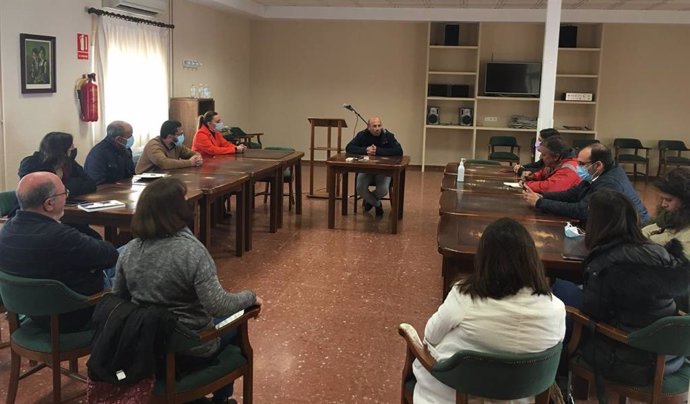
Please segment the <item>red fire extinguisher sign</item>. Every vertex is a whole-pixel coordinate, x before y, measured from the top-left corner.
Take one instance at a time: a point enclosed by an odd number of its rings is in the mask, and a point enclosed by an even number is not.
[[[89,60],[89,41],[88,34],[81,33],[77,33],[77,59],[82,60]]]

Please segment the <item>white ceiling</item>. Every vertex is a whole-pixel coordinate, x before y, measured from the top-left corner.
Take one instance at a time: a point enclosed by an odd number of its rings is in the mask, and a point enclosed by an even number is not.
[[[241,13],[259,19],[308,20],[357,20],[380,21],[467,21],[544,22],[546,17],[546,7],[550,0],[189,0],[194,2],[232,13]],[[690,24],[690,0],[562,0],[561,22],[602,23],[641,23]]]
[[[365,7],[388,8],[448,8],[453,9],[458,8],[463,9],[542,9],[546,8],[547,0],[252,0],[256,3],[271,7]],[[562,0],[562,9],[599,10],[653,10],[676,11],[690,11],[690,0]]]

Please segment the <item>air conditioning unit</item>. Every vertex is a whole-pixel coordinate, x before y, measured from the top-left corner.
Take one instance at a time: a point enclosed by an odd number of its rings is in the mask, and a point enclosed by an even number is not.
[[[166,11],[168,7],[168,0],[102,0],[102,6],[105,7],[112,8],[117,10],[140,15],[151,16],[155,16],[162,12]]]

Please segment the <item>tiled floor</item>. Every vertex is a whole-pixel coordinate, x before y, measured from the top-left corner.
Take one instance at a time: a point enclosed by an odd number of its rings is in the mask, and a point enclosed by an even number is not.
[[[405,350],[403,341],[397,334],[398,323],[409,322],[421,333],[427,320],[441,302],[441,258],[436,249],[436,230],[441,173],[410,170],[407,176],[405,215],[397,235],[389,235],[389,205],[385,203],[386,213],[382,219],[375,219],[372,213],[337,217],[334,231],[327,228],[327,200],[304,198],[303,215],[286,212],[284,227],[275,234],[268,233],[267,210],[258,197],[253,250],[240,258],[234,256],[231,237],[227,227],[217,227],[211,248],[222,284],[231,292],[247,288],[255,290],[266,302],[259,320],[250,323],[250,337],[255,352],[254,395],[255,403],[393,403],[399,401],[400,376]],[[18,398],[19,403],[48,403],[51,390],[50,372],[45,370],[20,383]],[[5,349],[0,352],[0,402],[4,401],[8,382],[9,352]],[[655,195],[641,183],[640,187],[647,206],[655,205]],[[325,185],[324,167],[317,167],[315,182],[318,189]],[[63,377],[66,395],[76,391],[82,386]],[[7,338],[7,323],[3,319],[0,323],[3,339]],[[241,396],[241,381],[236,386],[236,397]],[[308,186],[308,170],[305,166],[304,184]]]

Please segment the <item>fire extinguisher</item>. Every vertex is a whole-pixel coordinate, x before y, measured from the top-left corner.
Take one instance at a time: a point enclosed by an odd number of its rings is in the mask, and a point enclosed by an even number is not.
[[[98,87],[95,81],[95,73],[91,73],[87,75],[87,80],[83,82],[79,89],[79,94],[81,110],[81,119],[86,122],[94,122],[98,120]]]

